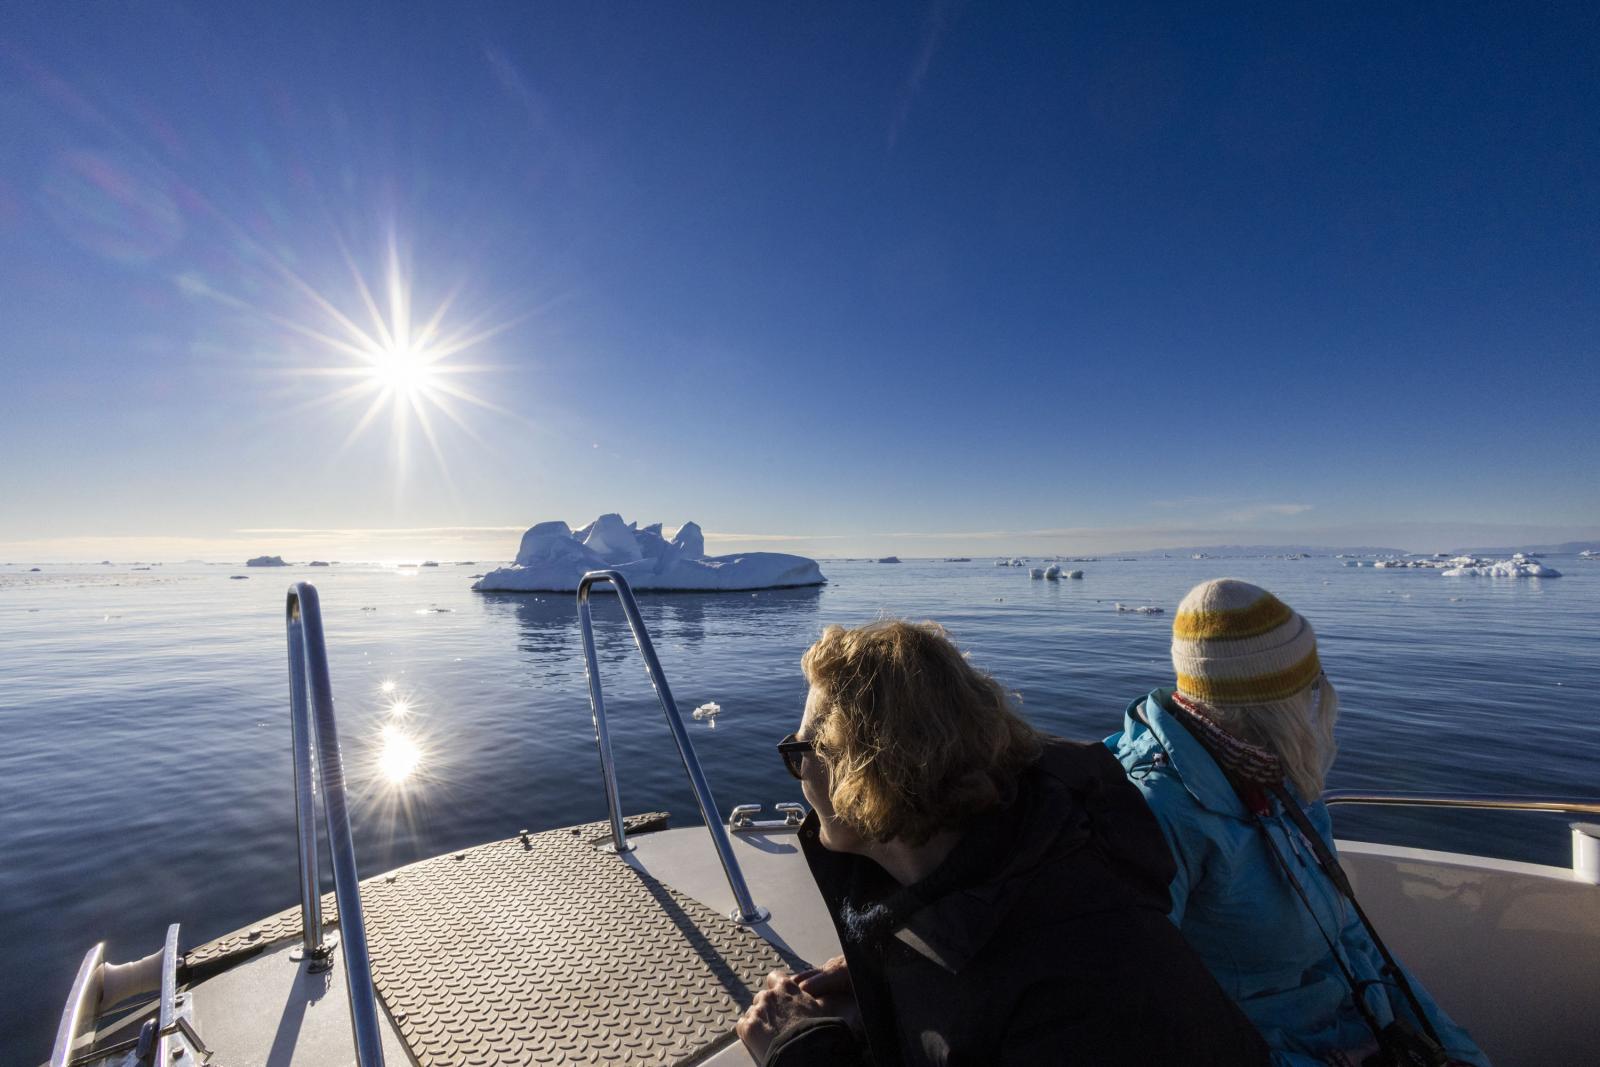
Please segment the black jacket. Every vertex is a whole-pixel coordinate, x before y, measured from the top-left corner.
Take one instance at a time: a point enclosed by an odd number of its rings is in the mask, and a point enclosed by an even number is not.
[[[1206,1064],[1246,1067],[1269,1062],[1265,1044],[1167,918],[1173,861],[1156,821],[1109,751],[1101,745],[1050,740],[1009,804],[973,819],[947,860],[924,881],[902,888],[874,861],[821,847],[814,812],[800,829],[802,848],[839,932],[870,1047],[863,1050],[837,1020],[805,1022],[779,1032],[768,1053],[766,1067],[863,1064],[892,1065]]]

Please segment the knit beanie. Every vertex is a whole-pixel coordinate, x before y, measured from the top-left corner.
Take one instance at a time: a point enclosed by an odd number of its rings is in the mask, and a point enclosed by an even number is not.
[[[1179,694],[1201,703],[1221,707],[1267,703],[1290,698],[1313,685],[1321,673],[1314,632],[1305,619],[1266,590],[1244,581],[1226,578],[1207,581],[1193,588],[1180,603],[1174,618],[1171,652]]]

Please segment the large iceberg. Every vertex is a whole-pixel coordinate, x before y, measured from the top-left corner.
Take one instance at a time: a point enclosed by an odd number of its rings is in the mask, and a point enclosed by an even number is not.
[[[471,588],[485,592],[573,592],[585,571],[607,569],[621,572],[634,590],[727,591],[798,587],[826,584],[816,561],[802,556],[767,552],[706,556],[702,531],[694,522],[684,523],[669,542],[658,523],[641,528],[612,512],[575,531],[562,521],[541,522],[524,533],[514,565],[487,572]]]

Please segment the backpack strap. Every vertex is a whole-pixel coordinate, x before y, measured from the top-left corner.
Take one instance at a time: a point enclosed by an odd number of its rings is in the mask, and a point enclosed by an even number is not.
[[[1337,857],[1312,824],[1293,796],[1279,783],[1271,788],[1285,813],[1307,841],[1324,873],[1339,892],[1347,898],[1384,962],[1383,973],[1401,989],[1414,1016],[1429,1038],[1442,1045],[1439,1037],[1405,973],[1389,950],[1357,899],[1352,886]]]

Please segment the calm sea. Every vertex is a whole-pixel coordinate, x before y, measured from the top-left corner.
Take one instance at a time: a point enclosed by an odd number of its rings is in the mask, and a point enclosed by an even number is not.
[[[605,817],[572,597],[473,594],[468,576],[484,566],[420,569],[350,566],[266,570],[204,566],[0,568],[0,946],[0,1045],[5,1063],[42,1062],[78,959],[100,938],[118,961],[155,951],[167,923],[181,921],[185,946],[231,930],[298,900],[282,605],[291,580],[315,581],[322,598],[346,766],[359,791],[353,824],[363,874],[493,838]],[[822,627],[888,614],[941,620],[978,662],[1018,693],[1031,720],[1068,737],[1097,738],[1118,729],[1126,702],[1167,680],[1171,607],[1195,581],[1228,574],[1268,586],[1312,620],[1343,703],[1333,787],[1599,794],[1600,563],[1551,556],[1565,577],[1551,580],[1447,579],[1432,571],[1349,569],[1333,558],[1082,562],[1083,581],[1042,582],[985,558],[968,563],[824,562],[830,585],[814,590],[640,598],[683,713],[712,700],[723,709],[715,724],[689,723],[719,807],[800,799],[771,746],[797,723],[806,691],[797,660]],[[616,605],[602,596],[595,615],[624,809],[670,809],[679,824],[699,821],[676,753]],[[1367,813],[1339,810],[1340,833],[1565,865],[1570,858],[1564,817],[1485,814]],[[1165,617],[1116,613],[1116,603],[1165,606]]]

